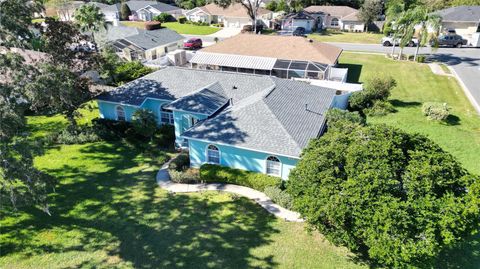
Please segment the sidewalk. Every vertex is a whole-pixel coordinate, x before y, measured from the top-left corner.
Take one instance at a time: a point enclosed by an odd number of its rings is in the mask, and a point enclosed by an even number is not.
[[[217,191],[233,193],[249,198],[277,217],[286,220],[284,221],[299,222],[305,221],[300,217],[299,213],[288,210],[276,204],[267,196],[263,193],[250,188],[237,185],[216,183],[206,184],[189,184],[175,183],[171,181],[168,171],[169,161],[161,167],[156,176],[156,181],[161,188],[171,192],[180,193],[210,191]]]

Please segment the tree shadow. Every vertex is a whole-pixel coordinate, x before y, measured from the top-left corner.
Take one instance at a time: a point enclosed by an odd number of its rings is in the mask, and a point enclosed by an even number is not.
[[[448,116],[444,122],[446,124],[452,126],[460,125],[460,122],[461,120],[458,116],[450,114],[449,116],[448,114]]]
[[[270,235],[279,232],[272,226],[276,219],[256,204],[244,198],[235,198],[227,194],[218,195],[212,192],[190,195],[168,193],[159,189],[154,180],[156,169],[145,164],[138,150],[119,143],[96,143],[80,148],[80,164],[70,165],[68,161],[60,167],[44,169],[51,175],[56,176],[60,183],[51,198],[51,217],[38,210],[28,209],[26,216],[19,215],[17,221],[9,222],[2,226],[2,234],[11,239],[2,244],[2,256],[14,253],[27,256],[65,253],[71,251],[89,252],[106,251],[109,256],[119,257],[119,261],[127,262],[137,268],[193,268],[208,267],[231,268],[248,268],[253,263],[269,269],[276,266],[272,255],[257,257],[251,254],[251,249],[270,243]],[[38,239],[39,234],[55,231],[61,231],[65,241],[58,242]],[[91,162],[99,165],[98,169],[90,169]],[[11,212],[3,211],[5,216],[14,216]],[[87,262],[85,266],[97,266],[92,262]],[[83,159],[88,159],[88,163],[82,163]]]
[[[360,77],[362,69],[362,65],[358,64],[349,64],[339,63],[338,66],[340,68],[348,68],[347,78],[347,82],[352,83],[360,83]]]
[[[404,108],[409,107],[418,107],[422,105],[422,103],[421,102],[411,101],[405,101],[397,99],[392,99],[388,101],[395,107],[400,107]]]
[[[449,53],[437,53],[435,54],[430,54],[428,58],[429,58],[429,61],[433,62],[437,61],[438,62],[442,62],[448,65],[451,65],[466,64],[472,67],[475,67],[480,65],[476,62],[480,59],[476,58],[468,57],[462,57]]]

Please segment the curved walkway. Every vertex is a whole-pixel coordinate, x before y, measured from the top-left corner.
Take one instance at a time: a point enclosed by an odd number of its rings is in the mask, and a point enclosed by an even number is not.
[[[269,212],[275,215],[276,217],[281,218],[287,221],[298,222],[303,222],[304,220],[300,217],[299,213],[288,210],[276,204],[267,196],[263,193],[247,187],[230,184],[213,183],[207,184],[189,184],[175,183],[170,180],[170,176],[168,172],[169,162],[167,162],[161,167],[156,176],[156,180],[159,186],[164,189],[171,192],[178,193],[210,191],[217,191],[233,193],[249,198],[257,203]]]

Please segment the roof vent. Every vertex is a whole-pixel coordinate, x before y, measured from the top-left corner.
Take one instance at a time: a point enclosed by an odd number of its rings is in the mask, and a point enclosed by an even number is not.
[[[308,104],[305,104],[305,110],[308,111],[309,111],[308,108]]]
[[[311,43],[313,43],[313,39],[311,39],[307,40]]]
[[[236,90],[238,88],[234,85],[233,84],[232,89]]]

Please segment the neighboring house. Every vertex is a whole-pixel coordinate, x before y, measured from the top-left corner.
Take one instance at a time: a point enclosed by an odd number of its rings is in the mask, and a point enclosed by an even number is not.
[[[191,21],[198,22],[216,23],[220,23],[224,25],[224,27],[235,28],[241,28],[245,25],[251,25],[252,23],[247,11],[241,4],[237,3],[230,6],[226,8],[223,8],[215,4],[211,3],[201,7],[197,7],[193,9],[186,12],[185,13],[186,18]],[[272,18],[273,13],[270,11],[263,8],[259,8],[257,15],[257,24],[261,24],[270,27],[270,21]]]
[[[363,32],[365,28],[365,24],[359,19],[358,15],[359,11],[356,9],[346,6],[310,6],[306,8],[305,7],[304,11],[317,19],[322,29],[328,28],[349,31],[359,32]]]
[[[154,60],[165,55],[167,53],[178,49],[179,48],[183,47],[183,41],[184,37],[180,35],[176,32],[167,28],[161,28],[163,29],[149,30],[143,30],[139,29],[137,34],[125,36],[110,43],[120,55],[124,58],[130,61],[135,60],[145,61]]]
[[[150,21],[157,15],[164,13],[168,13],[175,17],[182,16],[182,9],[178,7],[155,1],[127,1],[126,3],[129,7],[132,13],[131,18],[134,20]],[[105,16],[105,21],[115,21],[120,19],[121,3],[119,3],[108,5],[96,2],[90,2],[86,4],[93,4],[99,7],[101,11]],[[85,3],[81,1],[73,1],[61,9],[60,8],[58,14],[61,21],[70,21],[74,20],[73,15],[77,8]]]
[[[282,20],[281,25],[281,29],[287,31],[294,31],[295,29],[299,27],[303,27],[306,31],[307,33],[315,31],[320,28],[323,27],[317,22],[319,22],[318,17],[315,17],[306,12],[302,11],[300,11],[300,12],[288,14]]]
[[[282,78],[299,78],[322,79],[329,79],[330,71],[337,64],[338,59],[342,52],[342,49],[332,45],[298,36],[279,36],[267,35],[239,34],[196,52],[190,61],[192,68],[205,69],[257,74],[270,75]]]
[[[454,29],[458,35],[459,34],[470,42],[467,43],[472,44],[472,35],[477,32],[480,32],[480,6],[458,6],[441,10],[436,13],[442,17],[442,26],[443,30]]]
[[[287,179],[290,171],[298,161],[302,150],[312,138],[320,137],[325,129],[325,112],[332,107],[345,108],[349,93],[328,88],[315,86],[302,82],[259,75],[168,67],[155,72],[99,96],[97,100],[101,118],[125,121],[130,121],[134,112],[141,108],[150,109],[156,116],[158,124],[173,124],[175,129],[176,145],[188,149],[192,167],[198,167],[205,163],[210,163],[268,174]]]

